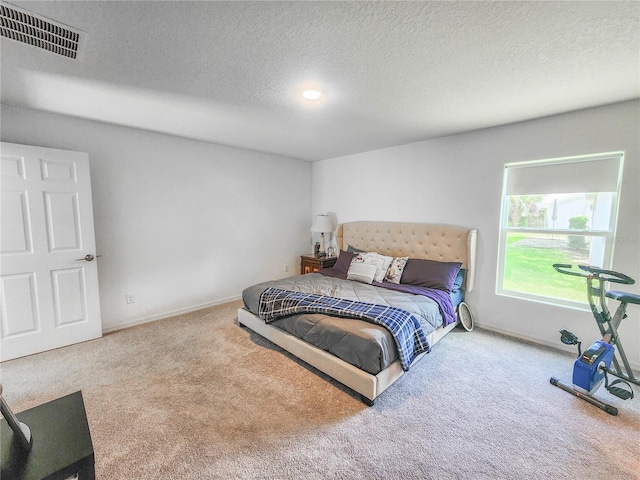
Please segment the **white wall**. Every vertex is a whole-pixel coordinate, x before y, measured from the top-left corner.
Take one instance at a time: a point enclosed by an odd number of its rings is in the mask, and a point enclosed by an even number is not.
[[[1,140],[90,153],[98,254],[104,255],[99,265],[103,325],[106,330],[202,305],[237,297],[247,284],[290,275],[282,271],[285,263],[296,273],[300,253],[311,252],[309,229],[313,213],[334,212],[339,222],[367,219],[458,224],[479,228],[478,274],[475,289],[468,297],[478,325],[561,348],[558,330],[565,327],[575,332],[587,343],[598,336],[597,327],[589,313],[495,295],[495,282],[503,164],[509,162],[626,150],[625,170],[613,267],[640,281],[640,103],[628,102],[543,119],[338,158],[309,164],[303,161],[2,105]],[[625,349],[634,366],[640,369],[640,306],[631,305],[621,329]],[[125,293],[135,293],[136,304],[126,305]],[[638,284],[620,289],[640,293]]]
[[[243,289],[251,284],[297,272],[300,254],[310,251],[311,201],[311,164],[304,161],[73,118],[2,105],[1,140],[9,142],[88,152],[91,168],[97,252],[103,256],[98,262],[103,329],[107,330],[238,297]],[[136,304],[126,304],[126,293],[136,294]],[[284,273],[284,264],[289,264],[290,273]]]
[[[595,321],[590,313],[495,295],[498,237],[504,163],[625,150],[626,155],[613,268],[640,280],[640,173],[640,102],[633,101],[531,121],[317,162],[313,163],[313,210],[317,212],[334,212],[339,222],[370,220],[447,223],[479,228],[478,272],[475,289],[468,297],[478,325],[560,348],[558,329],[565,328],[574,331],[586,344],[600,336]],[[629,318],[622,322],[621,336],[627,355],[636,368],[640,368],[640,305],[629,305]],[[639,284],[615,288],[640,293]]]

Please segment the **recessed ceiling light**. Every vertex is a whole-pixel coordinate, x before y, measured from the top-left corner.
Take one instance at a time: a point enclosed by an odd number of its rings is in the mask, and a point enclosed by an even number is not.
[[[321,92],[317,90],[309,89],[310,90],[306,90],[302,93],[303,97],[309,100],[316,100],[320,98],[321,94]]]

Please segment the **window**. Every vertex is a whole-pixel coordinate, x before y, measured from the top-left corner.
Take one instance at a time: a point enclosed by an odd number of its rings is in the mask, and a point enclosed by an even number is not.
[[[587,301],[585,282],[582,278],[559,274],[552,267],[553,263],[588,264],[607,269],[611,268],[624,156],[622,152],[595,155],[505,164],[498,261],[497,293],[510,296],[583,308]]]

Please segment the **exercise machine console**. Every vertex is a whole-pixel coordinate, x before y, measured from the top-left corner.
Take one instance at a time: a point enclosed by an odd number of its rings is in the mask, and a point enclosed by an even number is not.
[[[578,265],[578,271],[569,264],[553,264],[554,269],[563,274],[586,278],[588,300],[592,312],[602,336],[601,340],[595,340],[583,354],[581,347],[581,343],[576,335],[564,329],[560,331],[562,343],[578,346],[578,356],[574,363],[572,385],[568,385],[553,377],[550,379],[550,383],[594,405],[612,415],[618,415],[618,409],[596,398],[594,394],[604,382],[605,388],[609,393],[624,400],[634,398],[634,393],[631,384],[640,385],[640,380],[635,377],[628,361],[619,337],[618,328],[622,320],[627,317],[626,310],[628,304],[640,304],[640,295],[618,291],[606,291],[605,286],[606,282],[633,285],[635,280],[624,274],[587,265]],[[606,297],[620,302],[612,318],[606,303]],[[616,356],[616,348],[622,363],[622,367]],[[616,377],[610,384],[609,375]]]

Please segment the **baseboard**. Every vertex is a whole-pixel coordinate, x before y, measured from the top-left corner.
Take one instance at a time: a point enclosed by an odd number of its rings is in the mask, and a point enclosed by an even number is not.
[[[116,331],[159,320],[178,315],[184,314],[241,299],[241,295],[237,295],[218,300],[171,311],[161,314],[134,320],[127,323],[106,329],[102,331],[103,335]],[[486,325],[476,322],[476,326],[483,329],[524,341],[530,342],[570,353],[575,354],[575,348],[566,347],[560,344],[550,342],[545,339],[533,336],[527,336],[511,331],[493,326]],[[634,371],[640,371],[640,365],[634,362],[629,362]]]
[[[572,354],[575,355],[577,351],[574,346],[566,346],[560,343],[550,342],[548,340],[534,336],[526,336],[515,332],[500,328],[497,328],[493,326],[484,325],[480,323],[476,323],[476,327],[480,328],[519,340],[529,342]],[[630,366],[634,372],[640,372],[640,364],[630,361]]]
[[[211,302],[191,306],[175,310],[152,316],[133,320],[120,325],[102,330],[103,335],[120,330],[171,317],[188,313],[226,303],[242,299],[241,295],[234,295],[236,296],[229,297]]]

